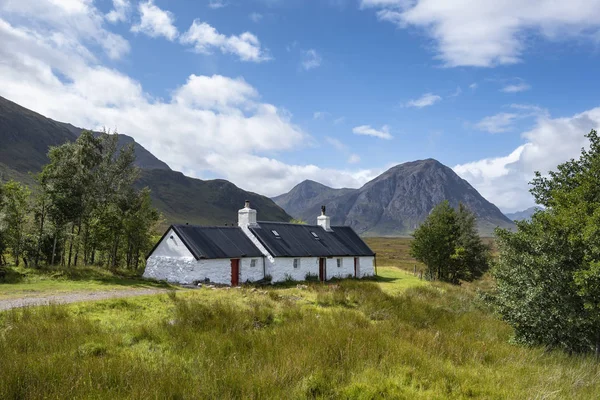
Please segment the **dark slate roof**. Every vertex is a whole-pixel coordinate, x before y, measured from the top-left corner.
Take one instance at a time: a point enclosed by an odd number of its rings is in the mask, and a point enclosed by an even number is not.
[[[249,228],[273,257],[310,257],[361,256],[371,256],[375,254],[351,227],[341,226],[331,226],[332,231],[325,231],[321,226],[271,222],[258,222],[258,226]],[[314,238],[313,231],[319,238]],[[277,232],[278,237],[272,232]]]
[[[262,257],[263,255],[259,250],[239,227],[210,227],[186,225],[173,225],[171,227],[194,256],[197,259],[221,259],[251,257]]]

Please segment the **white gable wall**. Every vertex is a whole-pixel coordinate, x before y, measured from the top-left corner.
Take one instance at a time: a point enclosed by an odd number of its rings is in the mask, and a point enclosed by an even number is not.
[[[189,284],[208,279],[213,283],[231,285],[231,259],[196,259],[174,231],[170,230],[147,260],[144,277],[176,283]],[[251,267],[251,258],[241,258],[240,263],[240,283],[256,281],[263,278],[263,267],[262,258],[256,258],[255,267]]]
[[[193,255],[185,245],[177,234],[171,229],[164,237],[163,239],[155,249],[151,255],[151,256],[170,257],[182,258],[189,259],[187,258],[195,259]]]
[[[374,264],[375,260],[374,256],[368,256],[364,257],[359,257],[358,276],[360,278],[366,277],[369,276],[373,276],[375,275],[375,271]]]

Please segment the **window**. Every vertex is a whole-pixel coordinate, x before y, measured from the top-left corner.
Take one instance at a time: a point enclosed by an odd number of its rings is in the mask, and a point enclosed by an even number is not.
[[[337,260],[337,267],[340,268],[342,267],[343,263],[343,259],[339,258]]]
[[[275,230],[272,230],[273,235],[278,238],[280,238],[280,237],[279,233]]]
[[[257,261],[256,259],[252,259],[251,262],[250,267],[252,268],[256,267]]]
[[[297,269],[298,268],[300,267],[300,259],[294,259],[293,263],[293,267]]]
[[[318,235],[314,232],[311,232],[311,233],[315,239],[319,240],[320,239]]]

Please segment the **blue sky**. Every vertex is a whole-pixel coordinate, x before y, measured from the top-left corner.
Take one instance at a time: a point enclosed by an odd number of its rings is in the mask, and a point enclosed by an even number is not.
[[[358,187],[397,163],[432,157],[449,166],[504,211],[515,211],[533,205],[526,186],[535,170],[545,171],[576,155],[585,142],[583,135],[600,123],[598,66],[600,23],[593,18],[600,10],[600,0],[576,0],[563,4],[550,0],[519,1],[415,0],[171,0],[0,0],[0,95],[57,120],[89,128],[108,127],[132,136],[173,168],[202,179],[227,178],[242,188],[272,196],[286,191],[304,179],[313,179],[335,187]]]

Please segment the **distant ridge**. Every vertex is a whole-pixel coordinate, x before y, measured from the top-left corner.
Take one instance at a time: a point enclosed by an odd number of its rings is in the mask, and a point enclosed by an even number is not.
[[[529,208],[525,210],[512,213],[510,213],[504,214],[512,221],[518,220],[516,221],[525,220],[529,220],[532,216],[537,210],[541,209],[542,208],[538,206],[534,206]]]
[[[424,221],[434,206],[447,199],[454,208],[461,202],[469,207],[477,215],[479,231],[484,235],[491,235],[496,226],[513,228],[514,224],[494,205],[481,196],[467,181],[461,178],[450,168],[433,159],[427,159],[401,164],[390,169],[358,189],[334,189],[313,181],[304,181],[285,194],[272,199],[294,217],[311,222],[318,216],[321,205],[327,205],[328,214],[332,217],[332,223],[350,225],[360,234],[373,236],[382,235],[408,235]]]

